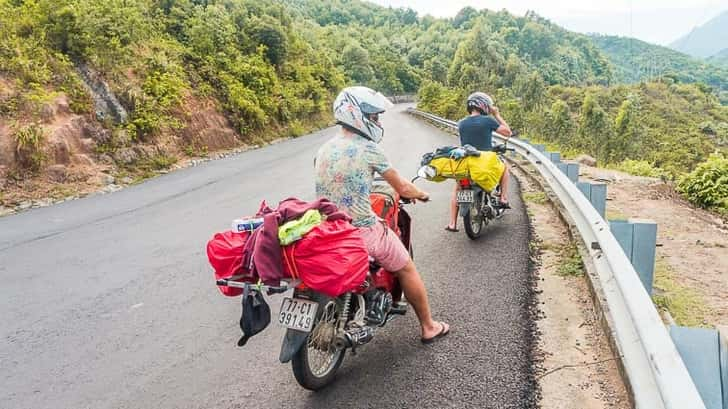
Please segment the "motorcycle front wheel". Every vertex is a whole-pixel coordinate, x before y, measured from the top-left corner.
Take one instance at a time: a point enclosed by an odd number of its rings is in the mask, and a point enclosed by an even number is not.
[[[468,210],[463,216],[463,222],[466,234],[472,241],[480,237],[482,233],[484,216],[481,209],[482,198],[482,194],[476,194]]]
[[[310,390],[318,390],[328,385],[333,381],[345,355],[345,349],[336,347],[335,339],[338,311],[337,302],[333,299],[325,300],[319,300],[319,306],[321,312],[318,316],[313,328],[307,338],[305,343],[292,358],[292,369],[296,380],[303,387]]]

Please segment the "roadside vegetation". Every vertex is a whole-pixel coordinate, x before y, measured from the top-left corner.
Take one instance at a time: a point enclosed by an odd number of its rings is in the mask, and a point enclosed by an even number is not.
[[[697,65],[664,52],[665,73],[651,82],[619,85],[641,79],[625,71],[630,62],[623,56],[615,59],[616,39],[596,39],[568,31],[533,13],[518,18],[506,12],[464,8],[453,18],[422,17],[410,9],[392,9],[357,0],[294,0],[284,3],[273,0],[36,0],[30,1],[0,0],[0,120],[14,124],[12,145],[18,156],[12,165],[23,171],[4,172],[16,178],[34,177],[53,164],[53,155],[43,156],[50,138],[47,125],[54,120],[53,103],[63,96],[71,113],[83,116],[103,129],[92,154],[111,157],[126,173],[138,166],[142,173],[188,156],[207,156],[208,146],[187,133],[201,107],[222,115],[239,143],[258,145],[275,138],[301,135],[315,127],[330,123],[329,108],[334,94],[347,84],[365,84],[390,95],[418,93],[421,108],[455,120],[464,115],[463,98],[476,88],[493,94],[507,119],[526,137],[542,141],[566,154],[589,153],[603,164],[642,174],[680,181],[688,197],[701,206],[723,206],[720,189],[696,194],[708,184],[688,182],[692,171],[716,152],[725,154],[728,144],[728,110],[716,96],[728,81],[717,67]],[[100,116],[95,108],[85,69],[109,88],[127,114],[123,119]],[[141,145],[165,145],[172,139],[174,147],[139,158],[114,153]],[[723,172],[724,161],[714,160],[709,164]],[[156,154],[172,158],[157,166]]]
[[[676,281],[675,273],[664,260],[660,259],[656,261],[653,289],[654,293],[652,297],[655,304],[659,309],[668,311],[678,325],[694,327],[696,326],[703,327],[707,325],[705,318],[707,307],[704,301],[697,291],[681,284]]]

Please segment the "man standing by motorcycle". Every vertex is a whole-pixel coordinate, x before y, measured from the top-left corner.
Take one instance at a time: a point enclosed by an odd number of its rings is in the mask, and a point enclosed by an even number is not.
[[[352,217],[352,224],[359,228],[370,255],[386,270],[394,273],[398,279],[408,302],[413,306],[421,327],[421,342],[431,343],[449,333],[449,324],[433,320],[424,284],[407,250],[398,237],[386,224],[379,220],[371,208],[370,199],[374,173],[378,173],[402,197],[425,201],[429,200],[429,195],[401,176],[391,164],[378,144],[382,139],[384,131],[378,116],[393,104],[380,93],[365,87],[349,87],[341,91],[333,105],[334,117],[341,128],[338,134],[324,144],[318,151],[315,162],[316,172],[316,196],[327,198]]]
[[[493,149],[492,133],[496,132],[507,137],[511,136],[512,132],[509,126],[501,116],[498,108],[494,105],[493,100],[490,96],[482,92],[474,92],[467,99],[467,110],[470,115],[461,120],[458,125],[461,146],[468,144],[481,151],[489,151]],[[451,200],[450,211],[450,221],[445,230],[454,232],[458,231],[457,227],[458,205],[456,197],[459,186],[456,182]],[[509,171],[507,165],[500,179],[501,195],[499,199],[500,208],[509,208],[507,196],[509,175]]]

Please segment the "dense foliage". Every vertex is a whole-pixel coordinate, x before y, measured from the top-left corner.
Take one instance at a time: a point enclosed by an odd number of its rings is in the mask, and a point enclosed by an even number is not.
[[[633,83],[667,77],[677,82],[686,83],[703,83],[713,87],[724,103],[728,102],[728,67],[722,68],[717,64],[710,64],[698,59],[668,48],[651,44],[632,38],[602,35],[594,35],[591,40],[605,53],[615,68],[615,75],[618,82]]]
[[[694,202],[704,207],[715,208],[724,213],[728,214],[728,157],[718,154],[714,154],[705,162],[701,164],[692,172],[683,176],[680,181],[678,186],[679,190]]]
[[[528,137],[555,144],[567,153],[585,152],[594,156],[603,164],[617,165],[628,159],[645,161],[665,175],[676,177],[693,169],[714,151],[728,149],[728,107],[722,106],[708,89],[697,85],[660,82],[604,87],[597,86],[587,87],[554,86],[546,87],[534,80],[530,89],[500,89],[494,92],[503,115],[510,124]],[[465,114],[463,102],[468,91],[429,84],[420,90],[420,107],[448,118],[458,119]],[[532,93],[527,97],[523,97],[525,91]]]
[[[39,123],[45,103],[64,93],[75,113],[91,114],[93,104],[78,69],[87,66],[107,82],[130,116],[121,124],[103,123],[115,136],[108,149],[139,141],[153,143],[158,135],[181,134],[198,106],[211,106],[224,113],[244,140],[262,134],[298,134],[304,123],[320,122],[327,117],[332,96],[347,83],[365,84],[388,94],[419,93],[421,107],[455,120],[464,115],[463,100],[468,93],[479,89],[494,94],[505,117],[525,135],[559,145],[566,152],[589,152],[603,162],[671,178],[682,175],[728,144],[728,108],[721,106],[710,87],[726,89],[726,71],[638,41],[630,41],[631,52],[622,38],[591,37],[569,32],[530,12],[519,18],[508,13],[466,8],[450,19],[420,16],[411,9],[393,9],[355,0],[111,0],[0,0],[0,118],[13,120],[18,161],[35,170],[43,165],[42,145],[45,136]],[[639,81],[653,77],[656,81],[624,86],[615,83]]]
[[[130,113],[129,122],[124,126],[135,138],[145,140],[162,131],[171,131],[184,127],[184,111],[192,108],[195,100],[213,98],[242,135],[312,117],[327,110],[332,93],[344,86],[344,78],[324,53],[304,39],[299,28],[285,8],[275,1],[232,0],[218,1],[176,0],[112,0],[101,2],[89,0],[50,0],[16,1],[0,0],[0,74],[13,80],[15,92],[11,99],[18,101],[4,114],[27,113],[21,104],[48,97],[59,91],[68,93],[72,103],[88,111],[88,97],[74,68],[75,64],[86,64],[99,72],[108,82]]]
[[[708,58],[709,59],[705,60],[714,65],[722,67],[728,70],[728,48],[725,48],[720,52]]]
[[[314,20],[323,27],[323,33],[316,38],[329,46],[333,53],[331,57],[353,81],[371,85],[388,93],[413,92],[418,89],[421,81],[433,81],[445,84],[469,84],[511,86],[519,74],[538,71],[548,84],[563,84],[608,83],[612,80],[609,64],[587,37],[567,31],[532,13],[518,18],[504,11],[496,12],[465,8],[452,19],[436,19],[430,16],[420,17],[411,9],[388,9],[357,0],[292,0],[292,7],[302,16]]]

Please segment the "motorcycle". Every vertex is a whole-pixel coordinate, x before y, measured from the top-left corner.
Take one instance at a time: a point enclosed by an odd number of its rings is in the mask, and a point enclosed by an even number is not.
[[[466,235],[473,240],[479,238],[490,221],[501,217],[504,213],[506,208],[500,205],[498,198],[501,196],[501,188],[499,184],[491,191],[486,191],[476,183],[469,177],[455,177],[459,189],[456,194],[456,200],[458,204],[458,212],[462,217]],[[492,151],[498,154],[498,158],[501,162],[505,162],[503,155],[508,151],[514,151],[513,147],[509,149],[505,143],[492,148]],[[419,176],[430,179],[435,175],[434,170],[429,166],[423,165],[418,172]]]
[[[498,199],[501,194],[500,183],[490,192],[485,190],[468,178],[464,178],[457,180],[459,188],[456,195],[456,199],[458,204],[458,211],[462,217],[465,231],[467,236],[473,240],[479,238],[490,221],[502,217],[506,209],[501,206]],[[501,161],[504,162],[502,155],[507,151],[513,151],[513,149],[504,144],[493,147],[492,151],[497,153]]]
[[[277,322],[287,329],[281,347],[279,359],[281,363],[291,362],[294,377],[301,386],[310,390],[318,390],[330,384],[334,379],[348,349],[354,356],[358,348],[370,342],[378,330],[399,316],[406,315],[408,304],[402,300],[402,290],[397,279],[393,273],[385,270],[370,258],[367,279],[355,290],[333,298],[308,288],[298,280],[282,280],[280,286],[266,286],[218,279],[217,284],[268,292],[268,295],[286,292],[293,288],[292,296],[283,298]],[[398,207],[396,211],[396,225],[393,220],[385,220],[396,232],[412,257],[411,232],[412,219],[403,207],[412,201],[393,195],[392,199]]]

